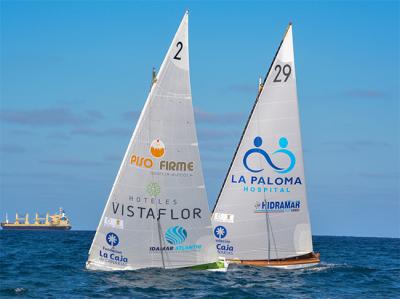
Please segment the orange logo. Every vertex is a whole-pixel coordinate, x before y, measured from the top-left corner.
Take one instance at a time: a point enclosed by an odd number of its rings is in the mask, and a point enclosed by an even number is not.
[[[153,140],[150,146],[150,152],[154,158],[160,158],[164,156],[165,152],[165,146],[163,142],[159,139],[155,139],[157,140]]]

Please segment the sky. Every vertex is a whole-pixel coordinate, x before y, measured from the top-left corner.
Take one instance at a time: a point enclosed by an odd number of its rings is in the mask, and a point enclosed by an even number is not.
[[[95,230],[128,143],[149,90],[152,66],[159,68],[186,8],[190,10],[189,31],[192,93],[201,155],[210,207],[214,204],[257,93],[258,78],[266,74],[289,21],[293,22],[294,45],[307,189],[313,235],[400,237],[400,165],[399,132],[400,107],[399,2],[393,1],[254,2],[168,1],[2,1],[0,6],[0,218],[4,220],[6,211],[12,221],[15,213],[54,212],[61,206],[67,211],[74,229]]]

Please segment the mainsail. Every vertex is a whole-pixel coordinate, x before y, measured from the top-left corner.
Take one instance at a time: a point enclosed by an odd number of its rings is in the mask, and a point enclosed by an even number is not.
[[[218,259],[213,238],[209,210],[200,159],[192,103],[189,72],[188,31],[188,14],[186,12],[157,75],[153,80],[153,84],[127,149],[96,232],[89,254],[87,268],[105,270],[126,270],[153,267],[172,268],[196,266],[216,262]]]
[[[269,260],[284,259],[312,253],[313,249],[308,208],[307,203],[298,107],[292,33],[292,27],[290,23],[282,41],[259,92],[216,203],[212,218],[218,253],[228,259],[249,260]]]

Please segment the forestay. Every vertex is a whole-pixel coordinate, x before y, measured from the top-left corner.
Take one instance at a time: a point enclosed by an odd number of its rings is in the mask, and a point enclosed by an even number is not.
[[[310,224],[307,203],[298,107],[292,33],[292,25],[288,29],[272,64],[256,101],[225,180],[215,207],[212,221],[219,254],[229,259],[252,260],[263,260],[280,259],[302,255],[313,251]]]
[[[192,103],[189,73],[188,28],[188,14],[186,13],[179,27],[152,87],[124,157],[90,249],[87,269],[122,270],[152,267],[172,268],[185,267],[215,262],[217,258],[212,232],[210,217],[199,154]]]

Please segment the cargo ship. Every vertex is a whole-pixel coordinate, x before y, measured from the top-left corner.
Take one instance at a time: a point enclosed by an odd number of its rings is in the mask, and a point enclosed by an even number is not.
[[[29,216],[27,212],[23,218],[19,218],[18,213],[16,215],[15,222],[12,223],[8,221],[8,217],[6,215],[6,221],[1,223],[2,230],[70,230],[71,226],[70,222],[63,209],[61,207],[58,214],[50,215],[47,213],[45,218],[40,218],[37,212],[34,222],[32,223],[29,222]]]

